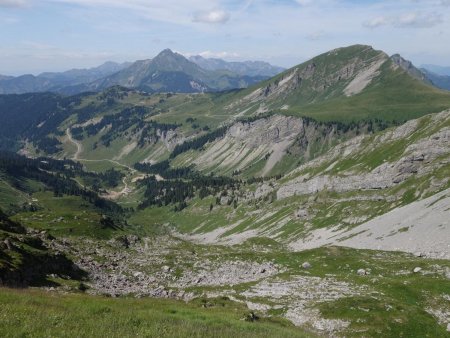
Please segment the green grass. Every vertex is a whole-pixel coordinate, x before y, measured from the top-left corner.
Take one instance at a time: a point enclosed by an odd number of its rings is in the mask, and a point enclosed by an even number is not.
[[[26,203],[31,202],[31,198],[24,193],[16,189],[12,186],[0,176],[0,208],[5,211],[13,210],[17,208],[17,207]]]
[[[75,294],[64,295],[35,290],[22,290],[0,289],[0,336],[5,337],[192,337],[307,337],[312,335],[305,333],[282,320],[263,319],[255,322],[248,322],[241,320],[249,311],[242,305],[223,299],[207,301],[212,307],[202,308],[203,303],[199,301],[188,304],[178,301],[154,299],[113,299]]]
[[[45,191],[33,193],[32,197],[40,208],[37,212],[20,212],[14,215],[12,219],[33,228],[47,231],[54,236],[65,236],[69,235],[80,236],[91,236],[101,238],[109,237],[113,231],[112,229],[103,229],[100,224],[101,216],[101,212],[79,196],[69,196],[55,197],[52,192]]]

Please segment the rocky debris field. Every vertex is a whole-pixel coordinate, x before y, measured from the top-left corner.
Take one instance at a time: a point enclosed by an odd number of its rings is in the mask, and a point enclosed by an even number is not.
[[[321,317],[320,311],[314,308],[316,304],[346,297],[368,293],[367,288],[338,281],[332,277],[327,277],[323,278],[308,276],[292,276],[287,280],[277,278],[265,280],[252,287],[241,294],[248,299],[259,299],[263,298],[272,304],[265,307],[259,304],[251,303],[249,307],[266,311],[279,308],[286,309],[285,317],[298,326],[308,326],[318,331],[333,334],[334,332],[347,327],[350,323],[346,321],[333,319],[326,319]]]
[[[259,316],[284,317],[294,324],[325,336],[342,336],[354,332],[355,319],[324,316],[320,307],[360,297],[375,299],[382,304],[392,302],[392,295],[388,296],[377,286],[394,278],[401,283],[411,283],[411,278],[422,278],[439,281],[449,289],[444,295],[429,295],[423,310],[431,316],[436,324],[445,327],[448,321],[450,299],[450,265],[446,260],[431,264],[425,258],[413,256],[409,258],[403,254],[386,253],[354,252],[350,249],[331,248],[305,254],[273,251],[261,251],[256,247],[240,246],[228,247],[197,245],[169,236],[139,238],[133,235],[125,235],[109,240],[97,240],[84,238],[48,239],[45,244],[60,252],[65,252],[82,269],[88,272],[87,292],[115,297],[121,296],[172,298],[190,301],[196,298],[204,298],[206,306],[214,306],[207,300],[222,297],[246,304],[248,308]],[[400,262],[394,267],[384,268],[386,261],[392,264],[397,258]],[[365,307],[361,306],[361,316],[365,315]],[[337,261],[335,255],[341,255]],[[404,264],[410,265],[406,270]]]

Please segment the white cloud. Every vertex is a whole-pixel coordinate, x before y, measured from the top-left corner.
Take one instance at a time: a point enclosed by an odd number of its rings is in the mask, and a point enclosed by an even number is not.
[[[223,10],[213,10],[209,11],[199,11],[195,13],[194,12],[193,21],[196,22],[214,24],[222,24],[226,22],[230,19],[230,14]]]
[[[0,0],[0,7],[24,7],[28,5],[28,1],[26,0]]]
[[[379,16],[379,17],[374,18],[367,21],[363,24],[364,26],[370,28],[374,28],[386,25],[388,25],[390,22],[391,21],[387,18],[383,16]]]
[[[11,24],[15,24],[21,21],[17,18],[15,17],[11,17],[7,16],[5,17],[0,17],[0,24],[6,24],[10,25]]]
[[[326,35],[324,31],[323,30],[320,30],[313,32],[307,35],[306,38],[313,41],[318,40],[322,38]]]
[[[442,15],[435,13],[421,14],[423,13],[408,13],[403,15],[402,15],[395,20],[394,25],[400,27],[426,28],[432,27],[437,25],[442,22]]]
[[[181,25],[187,25],[192,24],[192,13],[200,13],[205,11],[205,8],[221,8],[217,0],[186,0],[182,1],[178,0],[98,0],[46,0],[47,2],[60,3],[65,3],[91,9],[101,8],[105,10],[113,10],[118,9],[128,11],[147,19]]]
[[[443,22],[441,14],[433,13],[423,13],[412,12],[394,16],[389,17],[383,16],[376,17],[367,21],[363,23],[363,26],[370,28],[375,28],[390,25],[394,27],[405,28],[428,28],[433,27]]]
[[[205,58],[232,58],[239,57],[239,55],[238,53],[223,51],[215,52],[211,51],[207,50],[209,51],[204,51],[197,54]]]
[[[296,2],[302,6],[304,6],[312,4],[314,2],[311,0],[296,0]]]

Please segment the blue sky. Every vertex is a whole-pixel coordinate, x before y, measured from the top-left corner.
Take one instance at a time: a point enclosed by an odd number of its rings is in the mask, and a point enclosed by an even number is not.
[[[356,43],[369,44],[390,54],[399,53],[416,64],[431,63],[450,66],[450,0],[288,0],[166,0],[162,1],[150,0],[0,0],[0,74],[13,75],[80,68],[96,66],[107,60],[122,62],[150,58],[163,49],[169,48],[185,55],[200,54],[207,57],[218,57],[230,60],[263,60],[286,67],[297,64],[327,50]]]

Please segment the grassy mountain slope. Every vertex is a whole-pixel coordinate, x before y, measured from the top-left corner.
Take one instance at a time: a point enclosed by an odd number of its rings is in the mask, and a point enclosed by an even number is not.
[[[66,336],[89,337],[93,335],[105,337],[128,337],[135,336],[160,337],[186,337],[186,335],[198,337],[274,337],[314,337],[282,321],[273,319],[262,319],[257,322],[242,321],[248,311],[243,305],[224,300],[217,300],[216,304],[208,308],[202,308],[202,303],[188,304],[180,301],[152,299],[112,299],[75,294],[67,295],[50,295],[37,290],[22,291],[7,289],[0,289],[0,298],[3,305],[0,311],[3,317],[0,334],[5,337],[31,334],[35,336]],[[19,330],[16,324],[18,319],[22,323]],[[56,317],[59,325],[53,325]]]
[[[368,46],[356,45],[348,47],[337,49],[318,56],[309,61],[288,70],[274,78],[240,92],[227,107],[230,112],[238,113],[249,109],[245,114],[253,113],[258,110],[276,110],[289,115],[310,116],[322,121],[338,120],[343,121],[352,121],[364,119],[381,119],[402,121],[428,113],[440,111],[448,107],[450,103],[450,94],[426,84],[412,77],[402,68],[396,65],[387,55]]]
[[[68,276],[67,279],[72,279],[79,280],[87,274],[74,266],[72,261],[63,254],[59,253],[45,246],[43,238],[49,235],[26,228],[20,224],[9,219],[0,208],[0,284],[16,287],[22,287],[30,285],[51,285],[52,283],[47,279],[48,275],[54,273]]]

